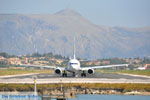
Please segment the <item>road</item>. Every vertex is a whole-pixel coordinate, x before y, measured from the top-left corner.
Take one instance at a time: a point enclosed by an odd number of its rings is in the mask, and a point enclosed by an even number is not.
[[[51,83],[150,83],[150,77],[139,76],[129,75],[115,74],[101,73],[97,73],[93,75],[86,75],[88,76],[84,78],[80,77],[73,77],[70,75],[67,76],[69,77],[63,78],[61,76],[54,74],[39,74],[35,73],[37,74],[33,74],[17,75],[1,76],[0,79],[0,83],[19,83],[26,84],[24,83],[30,84],[34,82],[33,79],[35,77],[37,78],[37,82],[38,84]]]

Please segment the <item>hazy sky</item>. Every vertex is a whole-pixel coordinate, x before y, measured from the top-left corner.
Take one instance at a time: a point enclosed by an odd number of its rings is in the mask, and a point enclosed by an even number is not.
[[[0,13],[20,13],[37,14],[50,13],[50,14],[54,13],[63,9],[69,8],[74,10],[78,12],[85,17],[91,21],[96,24],[108,26],[118,26],[135,27],[139,27],[150,26],[150,0],[0,0]]]

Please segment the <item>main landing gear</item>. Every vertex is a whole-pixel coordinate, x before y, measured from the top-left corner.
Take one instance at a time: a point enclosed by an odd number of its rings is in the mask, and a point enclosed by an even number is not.
[[[86,73],[84,71],[81,73],[81,77],[86,77]]]
[[[62,77],[67,77],[67,73],[64,71],[62,75]]]

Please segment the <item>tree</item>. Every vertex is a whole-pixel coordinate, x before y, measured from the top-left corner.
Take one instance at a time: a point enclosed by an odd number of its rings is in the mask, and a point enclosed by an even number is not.
[[[38,53],[34,53],[30,56],[35,57],[41,57],[42,55],[37,52]]]
[[[0,56],[2,56],[6,58],[10,57],[10,55],[4,52],[2,52],[1,54],[0,52]]]

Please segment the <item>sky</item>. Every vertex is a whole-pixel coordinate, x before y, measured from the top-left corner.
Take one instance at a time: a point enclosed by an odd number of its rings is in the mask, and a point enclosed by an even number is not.
[[[150,26],[150,0],[0,0],[0,14],[6,14],[4,13],[11,14],[51,14],[55,13],[59,11],[67,8],[72,9],[78,12],[83,16],[95,24],[100,25],[116,27],[116,26],[123,27],[143,27]]]

